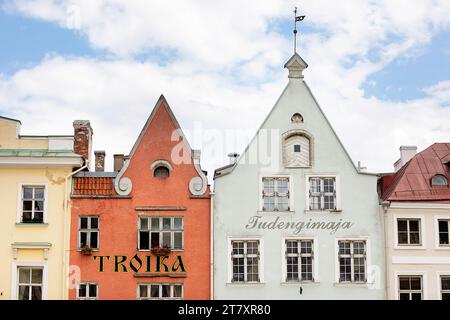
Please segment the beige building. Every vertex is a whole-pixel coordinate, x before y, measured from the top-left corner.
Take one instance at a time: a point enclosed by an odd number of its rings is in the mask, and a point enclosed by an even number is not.
[[[436,143],[416,155],[416,147],[409,147],[405,146],[400,148],[401,157],[394,165],[397,172],[380,176],[378,186],[381,197],[381,213],[384,217],[386,245],[386,285],[387,299],[399,300],[411,300],[450,299],[450,190],[449,186],[450,172],[450,143]]]
[[[74,121],[76,139],[74,144],[74,136],[26,136],[20,134],[21,121],[0,116],[0,200],[2,207],[0,214],[0,300],[18,299],[20,300],[63,299],[67,297],[68,244],[69,216],[69,206],[68,199],[73,171],[82,167],[85,162],[83,158],[88,159],[89,143],[92,133],[89,123],[85,121]]]

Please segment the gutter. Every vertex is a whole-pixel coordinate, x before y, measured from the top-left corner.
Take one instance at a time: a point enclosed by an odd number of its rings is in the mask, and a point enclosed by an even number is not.
[[[215,194],[216,193],[212,192],[210,194],[211,198],[210,203],[210,300],[214,300],[214,243],[215,245],[214,238],[214,198]]]
[[[383,209],[383,227],[385,252],[384,256],[386,272],[384,273],[385,279],[385,300],[389,299],[388,298],[389,286],[389,280],[388,282],[389,277],[389,273],[388,268],[389,268],[388,259],[388,245],[386,228],[387,218],[387,213],[390,206],[390,202],[388,201],[384,201],[380,203]]]
[[[68,182],[71,177],[84,169],[88,168],[89,164],[89,160],[86,160],[85,165],[75,171],[72,172],[68,175],[65,178],[64,206],[63,219],[63,253],[62,270],[63,268],[62,275],[62,299],[67,301],[68,297],[67,279],[68,271],[68,260],[67,253],[70,249],[70,242],[67,246],[67,236],[70,231],[70,228],[67,228],[67,222],[68,200]]]

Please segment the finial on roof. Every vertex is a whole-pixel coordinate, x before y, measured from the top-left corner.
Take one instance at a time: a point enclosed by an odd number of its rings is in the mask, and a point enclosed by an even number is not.
[[[297,32],[298,34],[297,27],[297,22],[299,22],[303,21],[305,17],[304,15],[298,16],[297,15],[297,7],[295,7],[294,12],[294,31],[293,29],[294,37],[294,53],[295,53],[298,51],[296,50],[297,46]]]

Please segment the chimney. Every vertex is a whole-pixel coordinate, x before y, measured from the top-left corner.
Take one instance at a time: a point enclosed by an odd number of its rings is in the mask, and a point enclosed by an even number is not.
[[[234,152],[231,153],[230,152],[227,156],[229,157],[230,164],[235,164],[237,160],[240,155],[238,153]]]
[[[94,151],[95,159],[95,171],[98,172],[104,172],[105,168],[105,151]]]
[[[121,170],[124,164],[125,157],[124,154],[114,154],[114,171],[118,171],[117,172]]]
[[[411,159],[416,155],[417,151],[417,147],[415,146],[402,146],[399,148],[400,152],[400,159],[397,160],[394,164],[395,172],[396,172],[402,167]]]
[[[91,152],[92,144],[92,139],[93,131],[90,124],[89,120],[76,120],[73,122],[74,132],[74,152],[82,156],[84,160],[89,160]]]

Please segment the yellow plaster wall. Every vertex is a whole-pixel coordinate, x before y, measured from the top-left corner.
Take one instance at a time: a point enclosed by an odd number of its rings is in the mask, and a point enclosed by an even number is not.
[[[48,149],[48,139],[45,137],[37,139],[17,138],[17,126],[21,127],[20,124],[16,122],[8,120],[0,119],[0,148],[9,149]]]

